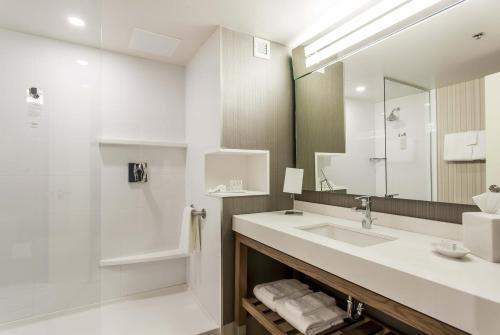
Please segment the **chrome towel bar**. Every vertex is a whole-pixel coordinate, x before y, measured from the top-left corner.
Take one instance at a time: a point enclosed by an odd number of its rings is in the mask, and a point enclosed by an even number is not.
[[[206,209],[204,208],[201,210],[196,210],[193,205],[190,206],[194,209],[192,209],[191,214],[193,216],[200,216],[204,219],[205,219],[207,214],[206,213]]]

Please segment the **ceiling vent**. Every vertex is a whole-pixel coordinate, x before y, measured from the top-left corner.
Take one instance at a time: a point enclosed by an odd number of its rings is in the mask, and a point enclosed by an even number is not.
[[[171,37],[164,35],[159,34],[136,28],[134,28],[129,44],[129,48],[138,51],[148,54],[153,55],[165,57],[171,57],[174,53],[181,41],[181,40]]]
[[[270,46],[270,41],[254,37],[254,56],[257,57],[265,59],[270,59],[270,51],[271,44]]]

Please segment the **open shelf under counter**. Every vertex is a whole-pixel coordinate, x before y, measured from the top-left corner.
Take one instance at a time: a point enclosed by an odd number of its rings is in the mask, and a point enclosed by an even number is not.
[[[143,263],[161,261],[173,259],[184,258],[189,257],[189,254],[179,249],[173,249],[169,250],[166,250],[146,253],[126,256],[111,258],[103,259],[99,262],[101,267],[121,265]]]
[[[132,146],[150,146],[159,147],[180,148],[187,148],[187,143],[183,142],[168,141],[160,140],[139,139],[127,138],[98,137],[97,142],[102,145],[109,145]]]
[[[242,307],[261,325],[271,334],[282,335],[301,335],[302,333],[295,328],[277,313],[272,311],[264,304],[255,298],[242,298]],[[364,317],[357,321],[346,319],[341,323],[321,332],[317,335],[328,335],[341,334],[352,335],[371,335],[384,333],[390,329],[383,329],[385,328],[381,325],[368,318]]]
[[[263,150],[229,149],[223,148],[205,153],[205,189],[206,195],[220,198],[254,196],[270,195],[270,175],[269,150]],[[231,180],[241,180],[243,184],[243,190],[232,192],[229,187]],[[220,192],[211,192],[220,185],[224,185],[228,191]]]

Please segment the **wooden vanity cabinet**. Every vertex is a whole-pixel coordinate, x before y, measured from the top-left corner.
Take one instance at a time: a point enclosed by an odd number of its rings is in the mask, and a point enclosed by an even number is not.
[[[333,289],[348,295],[361,302],[425,334],[440,335],[462,335],[467,333],[452,326],[424,314],[383,296],[300,260],[238,233],[235,233],[235,322],[238,327],[245,325],[248,312],[265,328],[272,334],[281,335],[300,334],[283,320],[275,313],[270,313],[263,304],[254,298],[247,296],[249,291],[247,284],[247,255],[250,248],[273,259]],[[352,332],[352,334],[370,334],[370,332]],[[331,334],[335,331],[331,330],[324,334]],[[376,324],[376,319],[372,322]]]

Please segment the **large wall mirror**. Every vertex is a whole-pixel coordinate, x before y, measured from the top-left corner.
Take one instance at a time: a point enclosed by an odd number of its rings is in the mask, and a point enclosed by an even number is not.
[[[297,168],[304,168],[304,189],[327,192],[374,195],[386,197],[468,204],[472,203],[471,197],[486,191],[488,185],[500,183],[500,148],[500,115],[500,26],[498,19],[500,1],[484,0],[468,0],[449,8],[368,47],[296,79],[296,142]]]

